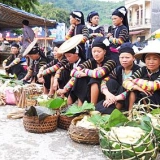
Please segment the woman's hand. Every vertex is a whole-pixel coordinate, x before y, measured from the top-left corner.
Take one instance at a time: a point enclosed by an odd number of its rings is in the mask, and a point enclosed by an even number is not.
[[[77,78],[86,77],[87,76],[86,73],[85,73],[81,70],[82,71],[77,71]]]
[[[109,32],[106,36],[107,38],[112,37],[114,36],[110,33]]]
[[[68,92],[64,89],[58,89],[56,93],[58,94],[56,95],[61,95],[59,96],[64,97],[64,94]]]
[[[40,83],[44,83],[45,81],[43,77],[39,78],[38,79],[39,84]]]
[[[4,69],[7,70],[11,67],[9,66],[5,66]]]
[[[37,77],[38,79],[43,77],[43,75],[41,71],[39,71],[37,75]]]
[[[105,100],[103,103],[104,108],[105,107],[108,107],[115,102],[109,100]]]
[[[74,30],[75,26],[75,24],[71,24],[70,26],[70,30]]]
[[[105,89],[103,93],[105,96],[107,101],[109,101],[113,103],[117,102],[116,101],[116,96],[111,93],[107,90],[106,92]]]

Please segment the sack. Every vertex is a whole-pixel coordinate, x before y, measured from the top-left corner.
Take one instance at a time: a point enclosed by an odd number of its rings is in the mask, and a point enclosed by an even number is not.
[[[9,87],[5,89],[5,96],[6,104],[15,105],[16,105],[16,100],[14,92],[14,88],[10,87]]]

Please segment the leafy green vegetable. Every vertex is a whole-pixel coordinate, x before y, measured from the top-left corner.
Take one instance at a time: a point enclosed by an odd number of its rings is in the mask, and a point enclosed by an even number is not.
[[[47,106],[49,108],[54,109],[58,109],[65,105],[66,105],[66,100],[60,97],[56,97],[55,99],[52,99],[48,101]]]
[[[75,115],[75,114],[82,113],[88,111],[95,110],[95,107],[93,103],[88,103],[86,100],[81,107],[80,105],[80,107],[75,104],[74,104],[70,107],[69,108],[64,114],[65,115],[69,117],[71,117]]]
[[[122,112],[121,112],[117,109],[116,109],[111,113],[108,123],[108,128],[116,126],[119,124],[123,124],[127,122],[129,122],[129,119],[128,121],[127,117],[124,116]]]

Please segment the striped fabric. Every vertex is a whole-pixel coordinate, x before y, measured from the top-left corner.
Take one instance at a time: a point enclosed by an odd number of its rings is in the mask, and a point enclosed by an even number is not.
[[[118,38],[116,38],[110,37],[109,40],[110,42],[116,45],[120,45],[127,41],[128,37],[128,33],[127,28],[123,28],[120,32]]]
[[[76,68],[71,71],[71,76],[73,77],[77,77],[78,79],[78,71],[83,69],[83,72],[86,73],[87,76],[95,78],[101,78],[105,76],[105,75],[109,73],[115,68],[116,64],[113,60],[109,60],[105,63],[104,64],[103,66],[96,69],[91,69],[93,68],[91,60],[89,59],[90,60],[83,62],[85,63],[78,65],[80,66]]]
[[[44,75],[42,76],[56,72],[57,70],[63,66],[64,67],[66,67],[68,63],[69,62],[65,59],[63,59],[63,60],[52,66],[44,70],[42,74]]]
[[[73,86],[76,79],[75,77],[72,77],[64,87],[64,89],[68,92]]]
[[[145,77],[143,77],[144,75],[143,73],[144,67],[139,69],[135,72],[134,73],[134,74],[124,81],[123,84],[124,88],[126,88],[128,90],[132,90],[134,85],[137,85],[144,90],[149,91],[155,91],[160,89],[160,73],[157,77],[157,79],[153,80],[146,80],[142,79]]]
[[[62,71],[64,68],[65,67],[60,67],[62,68],[59,68],[56,72],[54,77],[55,79],[59,79]]]
[[[83,34],[83,38],[81,42],[82,43],[84,43],[88,40],[89,36],[89,31],[87,27],[85,26],[84,25],[81,31],[80,30],[81,33],[78,34],[82,34]],[[77,25],[75,28],[71,27],[65,37],[66,40],[70,39],[72,37],[77,34],[79,33],[75,33],[76,29],[77,31]],[[78,27],[79,30],[80,26],[79,28],[80,24]]]
[[[89,32],[87,27],[85,25],[84,28],[82,30],[83,38],[81,42],[82,43],[84,43],[88,40],[89,36]]]
[[[3,61],[3,66],[6,66],[6,64],[7,62],[12,60],[12,62],[10,63],[10,67],[14,66],[16,64],[20,63],[20,61],[22,57],[21,54],[17,54],[17,55],[10,55],[8,58]],[[17,55],[18,55],[18,56]],[[14,58],[14,59],[13,59]]]
[[[41,57],[38,61],[34,60],[29,68],[26,76],[25,77],[26,81],[27,80],[31,78],[33,74],[38,74],[39,71],[41,67],[47,64],[46,59],[44,59]],[[36,61],[36,65],[35,63]]]
[[[137,79],[132,80],[133,83],[137,85],[144,90],[151,91],[155,91],[159,89],[160,89],[160,81],[159,83],[154,81],[150,81],[137,78]]]

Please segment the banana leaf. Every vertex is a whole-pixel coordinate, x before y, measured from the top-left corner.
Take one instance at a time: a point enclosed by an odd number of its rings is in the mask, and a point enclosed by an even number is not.
[[[53,109],[59,109],[67,104],[67,99],[65,98],[57,97],[53,99],[52,99],[47,102],[47,107]]]
[[[80,107],[75,104],[74,104],[68,108],[66,112],[64,113],[61,114],[68,116],[69,117],[75,116],[75,115],[89,111],[91,111],[95,110],[95,107],[93,103],[88,103],[86,100],[81,107],[80,105]]]

